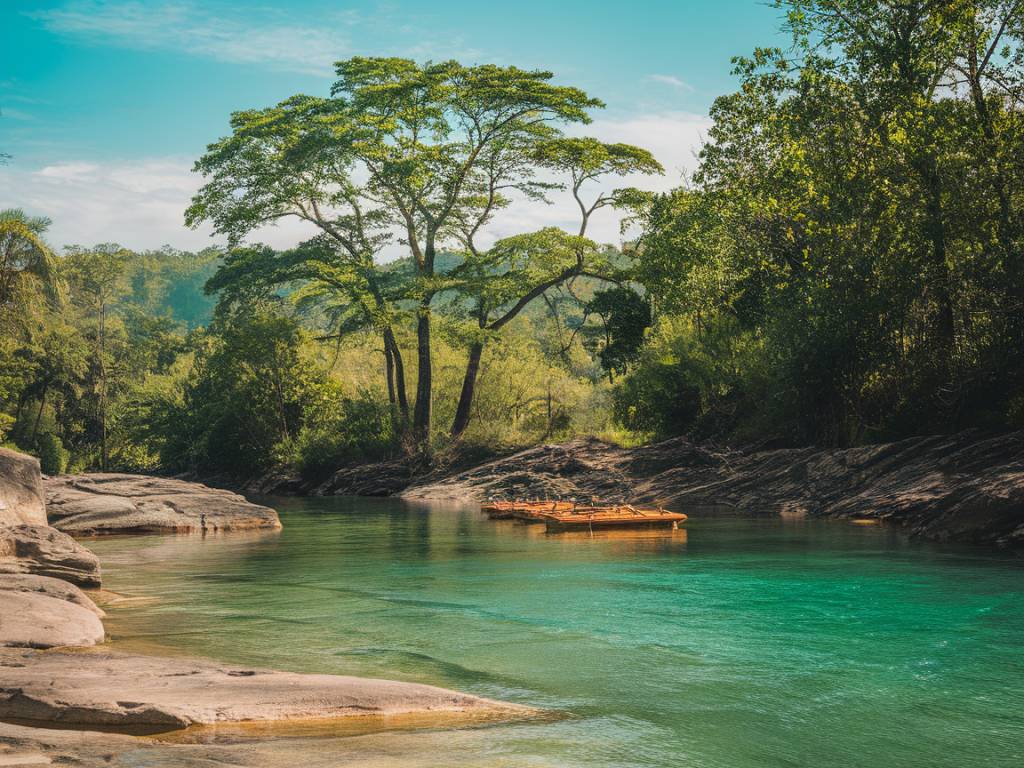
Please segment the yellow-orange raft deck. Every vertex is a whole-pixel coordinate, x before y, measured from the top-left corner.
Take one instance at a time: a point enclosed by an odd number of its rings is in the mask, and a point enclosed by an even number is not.
[[[493,502],[483,506],[481,510],[492,519],[516,519],[526,522],[545,523],[549,532],[580,530],[639,528],[658,528],[677,529],[679,524],[687,520],[687,515],[660,509],[637,508],[631,505],[601,506],[584,506],[569,502]]]
[[[548,501],[498,501],[482,505],[481,510],[491,519],[517,519],[529,522],[541,522],[541,516],[545,514],[551,514],[571,511],[576,505],[572,502]]]

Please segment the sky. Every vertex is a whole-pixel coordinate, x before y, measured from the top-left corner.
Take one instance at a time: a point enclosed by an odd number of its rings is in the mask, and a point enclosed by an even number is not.
[[[466,64],[490,63],[553,71],[557,83],[580,87],[608,104],[578,133],[649,148],[666,168],[665,176],[629,178],[628,183],[655,191],[673,188],[690,169],[710,124],[707,114],[715,96],[736,89],[729,59],[764,45],[783,45],[779,12],[764,0],[617,0],[518,0],[502,3],[461,0],[370,2],[362,0],[291,0],[284,2],[225,0],[0,0],[0,151],[13,157],[0,171],[0,208],[17,207],[54,220],[48,236],[54,246],[116,242],[135,250],[170,246],[192,250],[221,242],[208,229],[188,230],[182,213],[202,179],[190,170],[207,145],[227,133],[231,111],[272,105],[296,93],[327,96],[333,79],[332,62],[356,55],[402,56],[422,61],[456,59]],[[573,226],[572,202],[555,194],[550,204],[519,202],[504,212],[488,234],[493,238],[550,225]],[[253,238],[281,248],[297,244],[309,231],[291,223],[260,231]],[[618,241],[618,222],[609,211],[592,225],[591,236],[603,242]]]

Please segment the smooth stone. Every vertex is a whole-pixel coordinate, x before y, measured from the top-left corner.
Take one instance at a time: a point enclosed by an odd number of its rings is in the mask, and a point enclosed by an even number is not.
[[[46,576],[27,574],[2,574],[0,578],[0,591],[9,591],[43,595],[49,597],[67,601],[80,606],[102,618],[106,615],[83,591],[76,586],[66,581]]]
[[[280,522],[276,512],[268,507],[251,503],[238,494],[176,479],[126,474],[98,473],[47,478],[44,483],[48,513],[54,528],[77,535],[94,535],[124,533],[167,533],[220,532],[257,529],[279,529]]]
[[[20,525],[12,528],[0,528],[0,574],[31,574],[65,580],[80,587],[91,588],[99,587],[101,583],[100,564],[96,556],[68,535],[47,526]]]
[[[103,626],[96,613],[83,606],[70,601],[40,593],[10,590],[0,590],[0,646],[27,648],[49,648],[67,646],[90,646],[103,642],[105,635]],[[0,669],[0,691],[7,685],[7,670]]]
[[[165,732],[193,725],[437,712],[524,713],[530,710],[428,685],[344,676],[290,673],[222,665],[207,661],[102,652],[88,653],[9,651],[0,654],[0,719],[48,727],[53,726],[138,734]]]
[[[6,448],[0,448],[0,527],[14,526],[23,524],[45,526],[47,521],[41,478],[39,461],[35,458]]]

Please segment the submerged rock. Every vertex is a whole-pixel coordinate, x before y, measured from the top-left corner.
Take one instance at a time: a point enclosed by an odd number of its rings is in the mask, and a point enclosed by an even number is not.
[[[46,526],[47,522],[41,479],[39,461],[33,457],[0,447],[0,527],[12,526],[25,524]]]
[[[357,715],[389,715],[428,712],[526,712],[522,708],[427,685],[343,676],[300,674],[227,666],[204,661],[108,653],[81,654],[58,652],[8,651],[0,654],[0,720],[12,720],[39,725],[140,734],[165,732],[192,725],[341,717]]]
[[[97,473],[49,478],[44,482],[47,509],[52,525],[59,530],[78,535],[92,535],[122,533],[160,533],[221,532],[237,530],[281,528],[276,511],[267,507],[251,503],[238,494],[176,479],[126,474]]]

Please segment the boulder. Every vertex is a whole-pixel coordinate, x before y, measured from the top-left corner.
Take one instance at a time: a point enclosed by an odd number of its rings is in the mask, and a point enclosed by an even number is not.
[[[251,503],[238,494],[176,479],[126,474],[98,473],[48,478],[44,483],[47,509],[52,525],[59,530],[78,535],[95,535],[121,533],[188,533],[281,528],[276,511],[267,507]]]
[[[230,666],[203,661],[122,654],[10,651],[0,654],[0,719],[53,727],[141,734],[165,732],[196,724],[335,718],[357,715],[386,715],[433,712],[526,713],[527,709],[427,685],[343,676],[288,673]]]
[[[24,524],[45,526],[47,522],[39,462],[36,458],[4,448],[0,448],[0,527],[4,527]]]
[[[46,576],[27,574],[5,574],[0,577],[0,592],[7,591],[41,595],[73,603],[90,611],[100,618],[104,617],[105,613],[78,587],[66,581]]]
[[[95,612],[77,603],[36,591],[21,591],[0,589],[0,646],[32,648],[49,648],[63,646],[90,646],[104,641],[103,625]],[[0,577],[0,581],[6,581],[8,577]]]
[[[97,557],[66,534],[46,526],[20,525],[13,527],[0,529],[0,574],[29,574],[62,579],[80,587],[91,588],[99,587],[101,583],[100,566]]]

